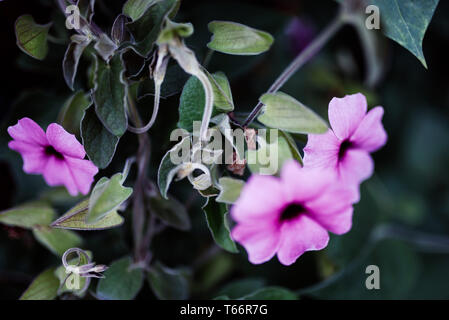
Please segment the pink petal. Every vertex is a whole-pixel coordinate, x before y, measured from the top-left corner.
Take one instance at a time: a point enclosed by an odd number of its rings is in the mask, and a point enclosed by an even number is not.
[[[25,142],[12,140],[8,144],[9,148],[16,151],[20,153],[24,162],[23,167],[24,172],[31,174],[38,174],[42,173],[46,166],[48,158],[45,154],[43,147],[38,145],[33,145]]]
[[[358,147],[370,152],[376,151],[384,145],[386,144],[387,139],[387,135],[382,124],[382,117],[384,113],[384,109],[381,107],[375,107],[367,113],[352,136],[351,141]]]
[[[280,211],[285,203],[281,184],[278,178],[271,176],[265,176],[254,174],[250,178],[244,187],[238,199],[232,207],[231,210],[231,215],[234,220],[238,222],[253,222],[262,219],[269,219],[271,222],[277,219]]]
[[[25,118],[20,119],[16,125],[8,127],[7,131],[14,140],[19,141],[33,145],[38,145],[42,146],[49,145],[45,134],[42,128],[35,122],[29,118],[25,117]]]
[[[347,232],[351,229],[352,225],[353,207],[349,206],[344,209],[344,210],[337,212],[332,213],[332,211],[328,212],[323,211],[319,213],[312,213],[308,214],[311,218],[321,225],[322,227],[331,232],[338,235],[343,234]]]
[[[290,221],[284,222],[281,228],[281,238],[277,255],[280,262],[285,265],[292,265],[305,251],[320,250],[326,247],[329,240],[329,236],[327,231],[317,223],[305,215],[301,215],[297,218]]]
[[[85,152],[84,148],[80,142],[76,139],[75,135],[68,133],[63,127],[55,123],[53,123],[48,126],[46,134],[49,142],[57,151],[64,155],[69,155],[67,156],[83,159],[85,156]]]
[[[270,260],[276,253],[279,243],[279,231],[275,224],[266,224],[262,222],[257,224],[239,224],[234,227],[231,234],[232,238],[243,246],[244,246],[248,254],[249,261],[254,264],[259,264]]]
[[[373,174],[374,170],[374,163],[369,153],[361,149],[349,149],[346,153],[344,157],[340,162],[339,167],[339,172],[340,178],[343,182],[349,186],[353,183],[359,183],[367,179]]]
[[[65,161],[52,156],[48,160],[47,164],[44,170],[43,175],[45,180],[49,186],[55,186],[64,185],[72,196],[78,195],[78,188],[72,175]]]
[[[325,134],[309,134],[307,144],[304,149],[304,159],[303,159],[305,167],[313,167],[320,168],[325,167],[336,168],[338,160],[338,155],[341,142],[335,135],[332,130],[328,130]]]
[[[91,161],[75,158],[70,157],[66,157],[65,160],[71,173],[77,187],[80,192],[85,195],[88,194],[92,183],[94,180],[94,176],[98,173],[98,169]]]
[[[301,167],[298,162],[291,160],[284,164],[281,173],[281,180],[282,180],[285,197],[288,202],[302,202],[320,195],[329,185],[335,181],[336,177],[333,171],[324,169],[311,168]]]
[[[328,113],[331,126],[335,134],[340,140],[344,140],[350,137],[356,130],[366,113],[367,109],[367,102],[365,96],[360,93],[348,95],[342,98],[333,98],[330,103]]]

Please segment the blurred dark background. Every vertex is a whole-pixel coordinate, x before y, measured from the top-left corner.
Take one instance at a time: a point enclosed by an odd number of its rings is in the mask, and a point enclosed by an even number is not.
[[[170,189],[188,208],[194,226],[190,233],[168,230],[155,238],[154,254],[169,266],[190,266],[192,298],[214,298],[227,284],[241,281],[249,286],[276,285],[296,290],[308,287],[326,279],[331,283],[323,289],[308,290],[304,296],[311,298],[354,298],[449,299],[449,109],[449,3],[441,0],[425,36],[423,47],[428,66],[427,71],[414,56],[396,43],[379,35],[379,55],[376,67],[385,71],[377,85],[370,88],[363,84],[369,70],[365,67],[363,50],[356,32],[349,26],[340,31],[334,39],[281,89],[326,117],[328,101],[333,97],[362,91],[367,96],[370,106],[381,105],[385,108],[384,124],[389,136],[388,145],[375,154],[376,174],[362,186],[362,201],[356,205],[353,229],[346,235],[332,238],[327,250],[305,254],[292,267],[284,267],[275,259],[261,266],[249,265],[243,248],[238,256],[215,249],[201,210],[202,201],[185,182],[175,183]],[[43,61],[34,60],[21,52],[15,44],[14,22],[20,15],[30,13],[40,24],[55,21],[50,33],[54,38],[67,41],[68,35],[62,25],[64,19],[51,0],[6,0],[0,3],[1,74],[0,97],[0,211],[36,198],[49,190],[41,177],[23,174],[20,156],[7,148],[8,136],[5,129],[24,116],[32,118],[44,127],[55,120],[64,102],[71,94],[63,79],[61,66],[66,44],[51,43],[48,57]],[[275,36],[275,43],[269,52],[257,57],[228,56],[218,53],[213,55],[208,67],[209,71],[224,71],[230,79],[236,106],[235,115],[242,118],[254,107],[258,99],[294,57],[337,13],[336,1],[286,0],[273,1],[185,0],[176,21],[193,22],[195,34],[185,42],[203,59],[210,36],[206,24],[212,20],[231,20],[268,31]],[[28,231],[0,226],[0,299],[17,299],[33,277],[50,265],[57,265],[59,260],[39,245]],[[85,247],[93,251],[96,262],[108,263],[128,253],[131,244],[128,224],[121,229],[85,234]],[[163,110],[150,134],[153,143],[150,176],[155,177],[160,160],[169,147],[169,132],[176,126],[178,95],[163,101]],[[125,1],[97,0],[95,22],[107,31]],[[134,153],[137,147],[135,136],[126,134],[110,167],[99,176],[108,175],[121,169],[125,158]],[[365,287],[365,267],[371,264],[379,265],[381,275],[381,290],[368,291]],[[76,87],[82,89],[86,80],[87,62],[82,61]],[[152,294],[146,285],[138,298],[153,298]],[[62,204],[59,212],[63,213],[74,202]],[[150,113],[142,101],[140,106],[142,115]]]

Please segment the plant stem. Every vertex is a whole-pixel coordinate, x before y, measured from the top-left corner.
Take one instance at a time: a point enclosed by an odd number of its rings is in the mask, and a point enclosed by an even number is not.
[[[296,57],[287,67],[271,86],[267,92],[268,93],[276,93],[289,79],[296,72],[307,62],[321,50],[322,48],[345,23],[340,13],[316,38],[302,51]],[[259,102],[244,122],[243,127],[247,127],[256,117],[259,113],[264,105],[259,100]]]
[[[145,217],[145,212],[144,193],[147,180],[146,175],[149,163],[150,141],[147,134],[138,135],[139,146],[136,158],[137,168],[137,178],[134,186],[133,199],[133,224],[132,224],[134,243],[134,255],[135,261],[140,262],[146,258],[146,253],[144,249],[146,246],[143,240]],[[135,126],[142,127],[142,121],[138,113],[133,100],[129,95],[128,97],[128,103],[129,115]]]

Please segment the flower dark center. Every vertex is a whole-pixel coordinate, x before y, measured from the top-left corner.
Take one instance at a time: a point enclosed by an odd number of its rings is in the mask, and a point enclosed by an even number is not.
[[[354,146],[352,142],[348,140],[345,140],[341,143],[339,151],[338,158],[340,160],[345,156],[346,152]]]
[[[280,222],[285,221],[293,219],[304,213],[306,213],[307,210],[300,204],[296,203],[291,203],[293,204],[289,204],[282,212],[280,216]]]
[[[64,159],[64,156],[59,152],[52,146],[46,146],[45,149],[45,154],[48,156],[53,156],[57,158],[58,159]]]

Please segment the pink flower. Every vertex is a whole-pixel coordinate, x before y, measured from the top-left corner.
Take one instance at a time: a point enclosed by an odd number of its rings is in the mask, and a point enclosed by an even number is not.
[[[234,240],[243,245],[247,251],[251,263],[258,264],[268,261],[277,253],[279,261],[286,266],[295,262],[297,258],[307,251],[324,249],[327,245],[329,240],[328,231],[337,234],[342,234],[348,232],[352,225],[353,201],[353,192],[336,183],[336,178],[332,171],[303,168],[296,162],[292,160],[284,164],[280,178],[270,176],[254,175],[250,177],[239,198],[231,209],[231,214],[237,224],[233,229],[231,234]]]
[[[70,134],[62,127],[55,123],[50,124],[45,133],[39,125],[29,118],[22,118],[16,125],[8,127],[8,132],[14,140],[10,141],[8,147],[20,153],[24,162],[23,169],[26,173],[33,174],[43,174],[44,178],[48,185],[53,186],[64,185],[72,196],[78,195],[78,191],[85,195],[89,192],[90,188],[98,169],[90,160],[83,160],[86,154],[84,148],[77,140],[74,135]]]
[[[381,122],[384,111],[382,107],[376,107],[372,109],[367,113],[367,102],[364,94],[358,93],[359,94],[348,95],[343,98],[333,98],[330,103],[328,113],[330,122],[332,129],[321,135],[312,134],[308,135],[308,141],[304,151],[304,166],[316,168],[330,168],[336,171],[343,184],[352,184],[355,186],[372,175],[374,168],[374,164],[370,154],[383,146],[387,140],[387,135]]]

